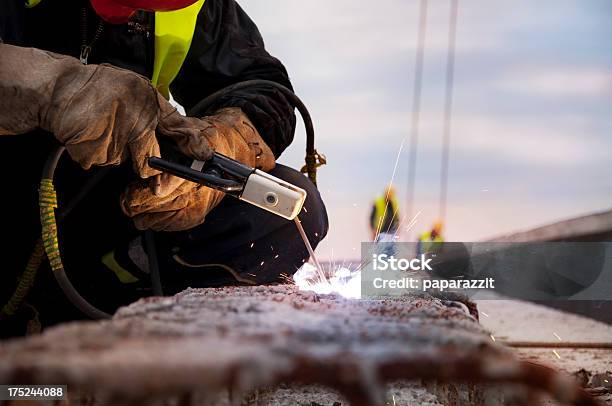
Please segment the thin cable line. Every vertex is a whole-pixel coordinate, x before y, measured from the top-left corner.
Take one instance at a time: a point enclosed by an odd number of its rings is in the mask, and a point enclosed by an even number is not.
[[[428,0],[421,0],[420,5],[420,13],[416,55],[412,113],[411,133],[407,191],[407,198],[406,215],[411,219],[414,203],[414,196],[417,156],[419,129],[421,102],[421,97],[423,70],[424,55],[427,24],[427,12]]]
[[[450,154],[450,137],[452,118],[454,78],[456,38],[456,33],[458,13],[458,0],[451,0],[451,9],[449,25],[446,82],[445,106],[444,115],[443,146],[441,162],[440,196],[439,207],[439,219],[444,222],[447,214],[448,178]]]

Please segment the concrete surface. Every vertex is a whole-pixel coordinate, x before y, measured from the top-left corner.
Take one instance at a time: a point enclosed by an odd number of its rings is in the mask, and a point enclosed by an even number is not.
[[[556,344],[567,344],[580,346],[581,343],[606,343],[612,345],[612,326],[584,317],[568,313],[531,303],[514,300],[477,301],[481,324],[491,332],[493,337],[500,342],[551,343],[550,347],[536,348],[517,348],[513,349],[520,359],[547,365],[576,377],[582,385],[589,388],[603,403],[612,405],[612,349],[574,348],[556,348]]]
[[[221,399],[244,404],[283,404],[284,400],[299,399],[298,404],[325,404],[329,401],[362,405],[403,404],[488,405],[502,404],[508,399],[509,387],[524,403],[536,390],[544,390],[567,403],[594,404],[570,379],[551,370],[517,360],[510,351],[492,341],[487,332],[462,304],[426,296],[380,301],[352,301],[333,296],[322,296],[298,291],[292,286],[273,286],[188,290],[171,298],[149,298],[123,308],[109,321],[72,323],[48,330],[43,335],[0,343],[0,382],[12,384],[60,383],[69,385],[73,404],[222,404]]]

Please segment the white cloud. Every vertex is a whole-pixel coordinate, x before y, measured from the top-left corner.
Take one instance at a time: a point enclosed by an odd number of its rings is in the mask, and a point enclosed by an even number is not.
[[[522,66],[518,65],[509,69],[498,78],[495,85],[501,90],[536,95],[540,95],[552,97],[592,97],[603,96],[612,97],[612,70],[606,70],[599,67],[570,67],[548,66]]]
[[[609,161],[612,141],[603,134],[598,134],[590,120],[578,117],[559,117],[547,115],[532,117],[507,115],[503,116],[457,112],[453,119],[451,133],[452,152],[472,155],[475,159],[486,157],[534,167],[571,167],[582,164]],[[324,145],[331,156],[345,154],[348,150],[357,151],[364,149],[376,152],[383,146],[396,148],[404,137],[409,138],[411,114],[409,110],[389,109],[384,106],[377,106],[374,98],[372,103],[356,98],[352,101],[341,101],[331,98],[339,103],[335,109],[317,106],[313,111],[320,145]],[[441,149],[442,129],[442,113],[433,111],[423,111],[421,117],[419,144],[422,151],[426,149],[437,151]]]
[[[479,156],[509,161],[515,164],[525,164],[531,167],[570,167],[589,162],[609,161],[611,144],[606,137],[595,134],[590,122],[586,120],[569,117],[556,117],[544,116],[533,118],[522,116],[507,116],[497,117],[489,115],[458,114],[453,118],[452,133],[452,152],[473,154],[475,158]],[[424,120],[425,131],[440,122],[440,116],[426,114]],[[440,136],[435,137],[423,137],[423,147],[440,148],[439,142]]]
[[[404,53],[412,57],[416,49],[416,34],[418,27],[419,1],[383,0],[374,3],[370,2],[349,0],[313,0],[306,2],[279,0],[255,1],[243,0],[239,2],[257,23],[265,37],[267,44],[272,50],[285,48],[281,44],[291,40],[291,46],[298,54],[307,47],[306,57],[321,62],[325,60],[312,56],[328,53],[328,57],[352,60],[372,59]],[[460,11],[460,38],[457,49],[457,53],[497,49],[501,44],[499,35],[480,36],[473,28],[477,26],[481,29],[488,30],[491,34],[498,33],[504,16],[496,5],[497,18],[482,19],[482,9],[491,9],[487,4],[476,7],[462,7]],[[446,53],[448,44],[449,2],[429,2],[428,12],[426,46],[428,55]]]

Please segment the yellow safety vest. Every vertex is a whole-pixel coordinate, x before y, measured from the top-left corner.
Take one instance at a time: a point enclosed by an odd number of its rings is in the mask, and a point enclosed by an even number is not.
[[[39,4],[41,0],[25,0],[25,7],[27,8],[31,8]]]
[[[389,208],[387,206],[386,199],[383,195],[375,200],[375,213],[373,226],[377,229],[380,229],[384,220],[382,217],[386,215],[385,212],[394,214],[393,216],[397,217],[399,210],[399,203],[395,197],[390,200]]]
[[[169,98],[169,86],[178,74],[183,64],[191,45],[199,12],[206,0],[198,0],[194,4],[179,10],[155,13],[155,24],[154,43],[155,51],[153,73],[151,80],[153,84],[164,97]],[[25,0],[25,6],[31,8],[39,4],[41,0]]]
[[[189,51],[195,29],[197,18],[205,0],[198,0],[197,2],[185,8],[179,10],[166,12],[155,12],[155,52],[153,74],[151,80],[153,84],[164,97],[169,98],[169,87],[171,83],[177,76]]]
[[[420,249],[421,253],[431,252],[435,252],[441,247],[441,243],[443,243],[444,239],[441,235],[437,235],[436,237],[432,239],[431,230],[422,234],[419,239],[420,245]]]

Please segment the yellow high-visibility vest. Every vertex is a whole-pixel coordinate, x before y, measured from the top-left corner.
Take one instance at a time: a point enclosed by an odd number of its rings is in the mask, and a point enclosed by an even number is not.
[[[198,0],[193,4],[185,8],[179,10],[155,13],[155,51],[153,73],[151,80],[153,84],[157,89],[165,98],[169,99],[169,86],[178,74],[183,64],[191,45],[199,12],[204,4],[205,0]]]
[[[383,216],[386,216],[385,210],[389,214],[397,217],[399,210],[399,203],[395,197],[391,198],[389,202],[389,206],[387,208],[387,202],[385,197],[381,196],[375,200],[375,211],[373,227],[377,229],[381,228],[384,221]],[[382,230],[383,232],[386,230]]]
[[[206,0],[198,0],[193,4],[180,10],[161,12],[155,12],[154,50],[155,49],[153,72],[151,82],[165,98],[169,99],[169,87],[178,74],[184,62],[190,48],[194,33],[198,15]],[[25,6],[31,8],[39,4],[41,0],[25,0]]]
[[[420,249],[421,253],[434,252],[438,250],[441,246],[445,239],[440,235],[438,235],[432,239],[432,235],[431,230],[422,234],[419,239],[420,245]]]
[[[442,236],[440,235],[435,236],[437,237],[432,238],[432,234],[431,231],[429,231],[422,234],[419,239],[420,241],[435,242],[444,242],[444,240]]]
[[[25,7],[27,8],[31,8],[39,4],[41,0],[25,0]]]

